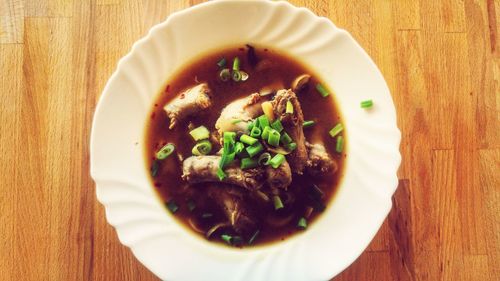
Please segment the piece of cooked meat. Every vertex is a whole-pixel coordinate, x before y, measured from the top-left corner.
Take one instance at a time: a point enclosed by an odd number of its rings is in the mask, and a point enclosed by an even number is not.
[[[250,235],[255,229],[257,224],[257,220],[248,204],[244,194],[241,189],[235,186],[224,184],[219,184],[217,185],[213,184],[207,187],[208,194],[224,212],[230,224],[237,233],[244,235]]]
[[[211,91],[207,83],[202,83],[193,87],[189,88],[181,93],[174,99],[170,102],[164,106],[164,109],[170,119],[170,129],[174,128],[178,122],[193,114],[211,107],[212,103],[210,96]]]
[[[304,118],[302,110],[296,94],[290,90],[283,89],[278,91],[272,101],[273,109],[275,117],[280,119],[285,130],[297,145],[297,148],[286,157],[289,163],[293,172],[302,175],[306,164],[306,162],[308,157],[305,145],[305,139],[303,131],[303,127]],[[286,113],[286,105],[289,100],[292,104],[294,109],[293,113]]]
[[[266,174],[267,182],[269,186],[272,190],[277,189],[284,189],[286,190],[292,181],[292,175],[290,166],[286,160],[276,169],[269,165],[266,168]]]
[[[326,150],[323,144],[319,143],[311,144],[306,142],[306,146],[309,150],[308,154],[308,158],[306,168],[307,172],[311,175],[318,175],[326,173],[331,171],[335,172],[337,169],[337,163],[333,160],[332,160],[330,156]]]
[[[220,136],[224,132],[228,131],[245,133],[248,132],[248,126],[252,119],[262,114],[261,103],[263,99],[257,92],[246,97],[238,99],[232,102],[225,107],[222,111],[220,116],[216,122],[215,127],[219,132]]]
[[[220,182],[217,173],[221,156],[213,155],[209,155],[205,156],[193,156],[186,158],[183,162],[183,173],[182,178],[189,183],[214,182]],[[262,168],[255,168],[242,170],[239,165],[235,165],[236,160],[232,165],[229,166],[225,169],[226,177],[222,182],[235,185],[251,190],[259,189],[263,184],[265,179],[264,176],[264,172]]]

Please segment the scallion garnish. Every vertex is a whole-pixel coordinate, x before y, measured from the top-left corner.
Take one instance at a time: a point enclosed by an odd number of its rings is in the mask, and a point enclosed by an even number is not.
[[[268,140],[267,142],[271,145],[278,148],[280,139],[281,136],[279,132],[273,129],[269,132]]]
[[[224,57],[220,59],[217,63],[217,65],[221,68],[225,67],[226,65],[226,60]]]
[[[336,152],[340,153],[344,150],[343,149],[344,140],[342,136],[338,136],[337,138],[336,147]]]
[[[241,81],[242,77],[241,73],[240,72],[240,71],[233,70],[232,75],[232,77],[233,81],[237,82]]]
[[[217,173],[217,175],[220,181],[223,181],[226,177],[226,175],[224,171],[220,168],[218,168]]]
[[[194,201],[193,200],[189,200],[187,203],[188,210],[191,212],[196,208],[196,205]]]
[[[192,149],[192,154],[197,156],[206,155],[210,153],[212,148],[212,145],[209,140],[201,140],[203,141],[199,141]]]
[[[327,90],[322,84],[318,83],[316,86],[317,91],[321,94],[322,97],[326,97],[329,96],[329,92]]]
[[[246,72],[241,70],[239,72],[241,75],[241,81],[245,81],[248,80],[249,76],[250,75]]]
[[[272,128],[281,133],[282,129],[283,131],[283,126],[280,120],[278,119],[276,119],[271,125]]]
[[[267,116],[265,115],[261,115],[261,116],[257,118],[258,126],[262,129],[268,126],[270,126],[270,122]]]
[[[256,126],[252,128],[250,134],[250,136],[256,138],[260,137],[262,131],[258,126],[257,128]]]
[[[234,161],[235,155],[237,153],[233,152],[231,153],[223,153],[220,161],[219,168],[224,169],[233,161]]]
[[[306,120],[308,121],[304,121],[303,124],[303,128],[307,128],[312,126],[315,125],[315,121],[311,120]]]
[[[301,217],[298,222],[297,225],[298,228],[303,230],[307,228],[307,220],[303,217]]]
[[[294,112],[294,108],[292,103],[289,99],[286,104],[286,109],[285,113],[289,114],[293,114]]]
[[[260,163],[256,160],[251,158],[244,158],[242,159],[241,160],[241,169],[248,169],[257,167],[259,164]]]
[[[285,147],[288,151],[292,151],[296,149],[297,148],[297,144],[295,142],[291,142],[291,143],[285,145]]]
[[[150,173],[151,171],[151,175],[153,178],[157,176],[160,166],[160,161],[158,160],[154,160],[151,166]]]
[[[231,122],[231,124],[237,124],[243,121],[244,120],[238,119],[233,119]]]
[[[267,152],[264,153],[263,153],[259,156],[258,161],[259,165],[264,166],[270,165],[269,164],[270,159],[271,161],[271,154]]]
[[[260,232],[260,230],[257,230],[248,241],[249,246],[250,245],[253,244],[253,243],[256,239],[258,236]]]
[[[264,140],[267,140],[269,136],[269,134],[272,129],[270,126],[265,126],[267,127],[264,127],[261,134],[261,138]]]
[[[275,169],[279,167],[285,160],[285,156],[281,154],[276,154],[269,162],[270,165]]]
[[[373,102],[370,98],[370,100],[365,100],[360,103],[361,108],[371,108],[373,106]]]
[[[172,199],[170,199],[166,204],[167,208],[169,209],[171,213],[176,213],[179,208],[175,201]]]
[[[197,141],[209,138],[210,134],[209,130],[204,126],[200,126],[190,131],[189,133],[195,141]]]
[[[261,143],[259,142],[254,143],[256,144],[247,147],[246,150],[249,155],[251,158],[255,156],[261,152],[263,151],[263,147]]]
[[[292,142],[292,140],[290,136],[285,132],[285,133],[281,135],[280,141],[283,145],[287,145]]]
[[[175,149],[175,146],[171,143],[169,143],[165,145],[156,153],[156,159],[160,160],[164,160],[165,159],[173,153]]]
[[[240,142],[236,142],[235,147],[234,145],[234,150],[237,155],[238,155],[242,152],[243,152],[245,148],[244,144]]]
[[[257,125],[257,119],[253,121],[248,124],[248,128],[247,128],[250,132],[254,127],[258,127]]]
[[[231,241],[232,237],[233,236],[224,234],[222,236],[221,234],[221,239],[229,245],[231,245]]]
[[[343,125],[340,123],[338,123],[335,127],[330,130],[329,133],[332,138],[338,135],[343,129]]]
[[[282,202],[280,197],[276,195],[274,196],[273,197],[273,201],[275,210],[278,210],[284,208],[284,206]]]
[[[235,143],[236,133],[234,132],[224,132],[223,135],[223,140],[224,144],[226,143],[233,144]]]
[[[229,69],[227,68],[222,69],[219,73],[219,78],[222,80],[220,81],[227,82],[231,77],[231,73]]]
[[[253,145],[258,142],[258,139],[257,139],[245,134],[243,134],[242,136],[241,134],[240,141],[243,143],[249,145]]]
[[[235,71],[239,71],[240,69],[240,61],[239,57],[235,57],[233,61],[233,68],[231,68]]]

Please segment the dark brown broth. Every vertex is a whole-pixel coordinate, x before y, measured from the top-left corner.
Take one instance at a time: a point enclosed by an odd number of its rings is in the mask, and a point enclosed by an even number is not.
[[[345,154],[341,155],[335,152],[335,140],[329,136],[328,131],[340,121],[340,114],[334,103],[333,98],[323,98],[316,90],[314,86],[319,81],[312,71],[288,56],[270,49],[256,49],[259,60],[268,60],[272,62],[272,67],[258,72],[254,71],[247,61],[246,48],[236,47],[222,50],[199,58],[188,64],[169,81],[164,90],[158,97],[152,110],[146,133],[147,168],[151,167],[154,159],[155,152],[165,144],[170,142],[175,144],[176,150],[186,157],[191,156],[191,150],[195,143],[188,133],[187,124],[190,120],[195,126],[204,125],[212,131],[222,109],[232,101],[255,92],[277,80],[282,80],[287,88],[299,74],[308,73],[314,76],[307,89],[298,96],[306,120],[314,120],[317,125],[303,130],[308,142],[322,141],[326,147],[328,152],[340,167],[335,174],[331,173],[320,178],[312,178],[308,176],[294,176],[289,190],[296,195],[296,200],[292,207],[287,206],[281,215],[293,214],[293,220],[283,228],[262,227],[255,244],[261,244],[288,238],[292,234],[299,231],[296,226],[298,220],[304,213],[305,208],[311,204],[307,191],[312,181],[321,188],[325,194],[323,201],[327,205],[331,200],[341,177]],[[180,208],[174,216],[188,228],[192,229],[188,221],[192,217],[204,231],[216,223],[227,220],[214,203],[209,200],[204,192],[204,184],[189,186],[181,179],[182,163],[173,155],[161,162],[161,167],[156,177],[152,179],[155,187],[164,202],[173,199]],[[186,88],[196,85],[198,82],[207,82],[213,92],[211,109],[178,125],[172,130],[168,130],[169,120],[162,107]],[[223,82],[218,79],[219,68],[216,63],[224,56],[229,67],[235,55],[241,59],[241,69],[247,72],[251,78],[244,82]],[[269,214],[276,214],[271,203],[254,209],[261,219]],[[192,212],[188,211],[187,200],[196,201],[197,208]],[[308,220],[309,227],[321,212],[314,211]],[[201,220],[202,213],[213,213],[212,217]],[[211,238],[216,242],[221,240]]]

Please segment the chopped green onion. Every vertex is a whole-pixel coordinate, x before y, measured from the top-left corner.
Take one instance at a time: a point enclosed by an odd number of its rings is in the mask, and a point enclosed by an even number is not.
[[[271,125],[272,128],[279,132],[281,132],[283,130],[283,126],[280,120],[278,119],[276,119]]]
[[[253,157],[260,153],[262,150],[263,152],[263,147],[261,143],[259,142],[258,142],[253,145],[247,147],[246,150],[250,157]]]
[[[274,197],[273,195],[273,201],[275,209],[276,210],[278,210],[284,208],[284,206],[279,196],[275,195]]]
[[[225,67],[226,63],[226,59],[224,57],[220,59],[217,63],[217,65],[221,68]]]
[[[265,126],[270,126],[270,122],[267,116],[265,115],[261,115],[261,116],[257,118],[258,122],[258,125],[261,129],[267,127]]]
[[[231,73],[229,69],[227,68],[225,68],[220,71],[219,76],[221,80],[221,81],[225,82],[229,80],[231,77]]]
[[[271,161],[271,154],[267,152],[265,152],[259,156],[258,161],[259,165],[264,166],[270,165],[269,164],[270,159]]]
[[[265,140],[267,140],[272,129],[270,126],[266,126],[262,131],[261,138]]]
[[[248,127],[249,132],[250,131],[255,127],[259,127],[255,124],[257,124],[257,119],[249,123],[247,129]]]
[[[338,123],[335,127],[330,130],[329,133],[332,138],[338,135],[343,129],[343,125],[340,123]]]
[[[292,140],[290,136],[285,132],[285,133],[281,135],[280,142],[284,145],[286,145],[292,142]]]
[[[225,153],[229,153],[233,151],[235,142],[236,134],[235,132],[224,132],[223,135],[223,152]]]
[[[293,114],[294,112],[294,108],[292,103],[289,99],[286,104],[286,109],[285,113],[289,114]]]
[[[297,225],[298,228],[303,230],[307,228],[307,222],[305,218],[303,217],[301,217],[298,222]]]
[[[175,149],[175,147],[172,143],[168,143],[159,150],[156,154],[156,158],[159,160],[163,160],[165,159],[173,153]]]
[[[318,83],[316,86],[317,91],[321,94],[322,97],[326,97],[329,96],[329,92],[327,90],[322,84]]]
[[[169,200],[166,204],[167,208],[169,209],[171,213],[176,213],[179,208],[175,201],[173,199]]]
[[[198,156],[205,155],[209,154],[212,148],[212,145],[209,140],[201,140],[203,141],[199,141],[192,149],[192,154]]]
[[[249,240],[248,243],[249,245],[253,244],[253,243],[256,239],[258,236],[260,232],[260,230],[257,230],[252,236]]]
[[[280,139],[281,136],[279,132],[273,129],[269,133],[268,140],[267,142],[271,145],[278,148]]]
[[[200,126],[190,131],[189,133],[195,141],[197,141],[209,138],[210,134],[209,130],[204,126]]]
[[[232,73],[232,77],[233,81],[238,82],[242,79],[242,76],[240,72],[235,70]]]
[[[231,245],[231,242],[232,236],[223,234],[222,236],[221,234],[221,239],[227,243],[227,244]]]
[[[361,108],[371,108],[373,106],[373,102],[370,98],[370,100],[365,100],[360,103]]]
[[[337,138],[336,147],[336,152],[340,153],[344,150],[343,149],[344,140],[342,136],[338,136]]]
[[[285,156],[281,154],[276,154],[269,162],[269,163],[272,167],[276,169],[277,168],[285,161]]]
[[[257,139],[245,134],[243,134],[242,136],[241,134],[240,140],[241,142],[246,144],[249,145],[253,145],[258,142],[258,139]]]
[[[160,166],[160,161],[158,160],[154,160],[151,166],[151,175],[152,177],[156,177],[158,173]]]
[[[245,148],[244,144],[240,142],[236,142],[234,149],[235,153],[238,155],[242,152],[243,152]]]
[[[232,162],[233,162],[236,154],[237,153],[233,152],[231,153],[223,153],[219,164],[219,168],[224,169]]]
[[[233,119],[231,122],[231,124],[237,124],[243,121],[244,120],[238,119]]]
[[[236,71],[239,71],[240,69],[240,61],[239,57],[235,57],[233,61],[233,67],[232,69]]]
[[[205,219],[213,217],[213,214],[211,213],[204,213],[200,216],[204,219]]]
[[[259,164],[257,160],[250,158],[245,158],[241,159],[241,169],[248,169],[257,167]]]
[[[189,200],[187,203],[188,210],[191,212],[196,208],[196,205],[194,201],[193,200]]]
[[[295,142],[291,142],[291,143],[285,145],[285,147],[288,151],[292,151],[296,149],[297,148],[297,144]]]
[[[315,125],[315,121],[311,120],[307,120],[309,121],[304,121],[303,124],[303,128],[307,128],[312,126]]]
[[[226,177],[226,175],[224,171],[220,168],[218,168],[217,173],[217,175],[220,181],[223,181]]]
[[[260,137],[261,133],[262,130],[258,127],[256,126],[252,128],[250,134],[250,136],[256,138]]]

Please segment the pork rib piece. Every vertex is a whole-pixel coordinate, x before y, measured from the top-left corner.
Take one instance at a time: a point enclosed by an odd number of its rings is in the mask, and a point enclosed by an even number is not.
[[[214,182],[220,182],[217,173],[221,156],[213,155],[209,155],[205,156],[193,156],[186,158],[183,162],[183,173],[182,178],[189,183]],[[243,170],[237,165],[233,164],[225,169],[226,177],[223,181],[225,183],[231,184],[245,188],[252,191],[260,188],[264,183],[265,177],[263,168],[256,168]]]
[[[243,235],[247,235],[253,232],[257,224],[257,220],[248,205],[245,195],[239,187],[225,184],[211,184],[208,188],[208,196],[214,200],[218,206],[222,209],[230,224],[236,232]]]
[[[268,165],[266,168],[266,172],[267,182],[269,186],[272,190],[279,189],[284,189],[286,190],[292,181],[292,175],[290,166],[286,160],[276,169]]]
[[[280,119],[285,130],[297,145],[297,148],[287,156],[292,172],[302,175],[306,164],[306,162],[308,157],[303,129],[304,116],[299,102],[295,93],[290,90],[283,89],[278,91],[271,102],[272,104],[275,117]],[[286,113],[286,105],[289,100],[294,108],[293,113]]]
[[[164,106],[164,110],[167,114],[170,119],[170,124],[169,128],[171,129],[175,127],[177,123],[199,111],[204,110],[212,106],[212,102],[210,97],[211,91],[207,83],[202,83],[193,87],[189,88],[181,93],[174,99],[170,102]]]
[[[318,175],[326,173],[331,171],[335,172],[337,169],[337,163],[333,160],[332,160],[330,156],[326,150],[323,144],[319,143],[312,144],[310,143],[306,143],[306,146],[309,151],[308,154],[308,158],[307,162],[306,167],[307,172],[311,175]]]
[[[248,126],[252,119],[262,114],[261,101],[262,103],[263,99],[257,92],[246,97],[238,99],[232,102],[225,107],[222,111],[220,116],[216,122],[215,127],[218,131],[221,136],[223,132],[229,131],[234,132],[248,132]]]

